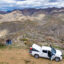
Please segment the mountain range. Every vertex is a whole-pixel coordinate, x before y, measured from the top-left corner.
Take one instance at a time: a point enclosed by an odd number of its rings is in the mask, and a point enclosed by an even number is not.
[[[10,11],[0,11],[0,14],[5,14],[10,13],[14,11],[17,11],[18,10],[22,12],[22,14],[27,15],[31,15],[35,13],[35,12],[46,13],[52,13],[50,14],[54,13],[53,14],[58,12],[61,13],[59,12],[64,12],[64,8],[58,8],[52,7],[54,8],[50,8],[40,9],[31,8],[21,9],[17,9]]]

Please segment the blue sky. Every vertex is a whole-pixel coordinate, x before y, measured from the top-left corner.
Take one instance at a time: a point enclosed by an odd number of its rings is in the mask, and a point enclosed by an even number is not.
[[[0,10],[6,11],[9,10],[17,9],[26,8],[45,8],[52,7],[56,7],[61,8],[59,7],[64,7],[64,0],[0,0]]]

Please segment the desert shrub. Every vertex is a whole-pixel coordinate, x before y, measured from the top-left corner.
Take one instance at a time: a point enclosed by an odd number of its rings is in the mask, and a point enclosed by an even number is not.
[[[6,48],[6,45],[4,43],[0,43],[0,48]]]
[[[0,64],[10,64],[7,62],[0,62]]]
[[[64,58],[64,53],[63,55],[63,60]]]
[[[53,44],[53,47],[59,49],[64,50],[64,48],[59,46],[54,46]]]
[[[24,38],[19,40],[23,41],[28,41],[28,39],[26,38]]]
[[[64,43],[64,39],[62,37],[61,42],[62,43]]]
[[[30,60],[25,60],[24,59],[25,63],[26,64],[30,63]]]

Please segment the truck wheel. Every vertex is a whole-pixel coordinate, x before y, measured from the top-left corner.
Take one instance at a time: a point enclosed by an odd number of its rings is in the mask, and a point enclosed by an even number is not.
[[[55,59],[56,62],[59,62],[60,60],[59,56],[58,58],[57,56]]]
[[[37,54],[34,55],[35,58],[39,58],[39,55]]]

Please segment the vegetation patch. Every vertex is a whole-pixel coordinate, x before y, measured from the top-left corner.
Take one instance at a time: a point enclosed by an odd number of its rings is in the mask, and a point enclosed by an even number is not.
[[[7,62],[0,62],[0,64],[10,64]]]
[[[64,58],[64,53],[63,55],[63,60]]]
[[[1,43],[0,44],[0,49],[4,49],[8,47],[4,44],[2,43]]]
[[[25,64],[28,64],[32,61],[28,60],[24,60],[25,62]]]
[[[64,50],[64,48],[57,46],[52,46],[55,48],[59,49]]]
[[[27,38],[23,38],[23,39],[20,40],[22,41],[28,41],[28,39]]]

